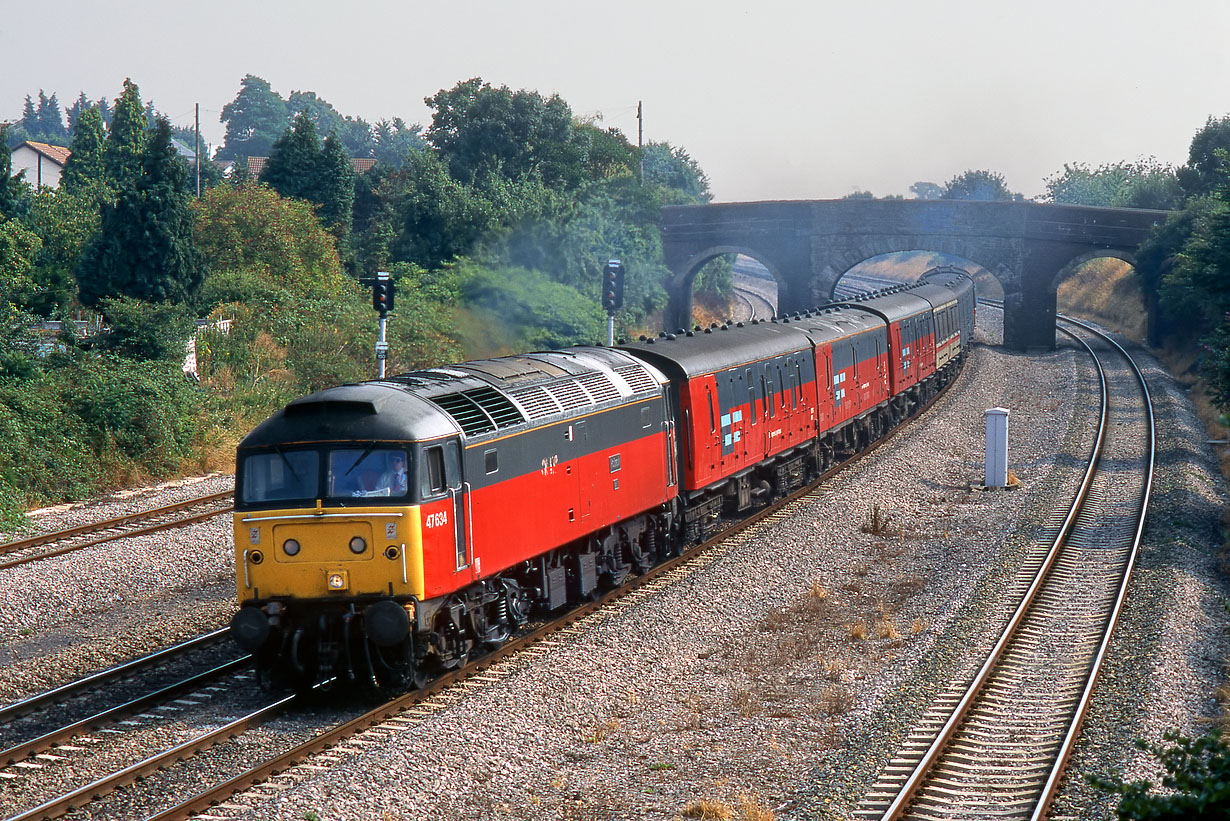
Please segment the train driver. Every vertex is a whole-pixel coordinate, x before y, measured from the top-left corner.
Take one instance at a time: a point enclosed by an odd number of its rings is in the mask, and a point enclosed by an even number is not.
[[[400,496],[405,495],[407,488],[407,480],[404,455],[399,453],[392,456],[392,468],[381,475],[378,485],[379,490],[387,490],[387,495],[394,496]]]

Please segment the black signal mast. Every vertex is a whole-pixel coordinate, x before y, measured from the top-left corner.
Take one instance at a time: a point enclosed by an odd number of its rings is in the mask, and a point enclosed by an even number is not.
[[[386,374],[386,362],[388,354],[388,345],[386,339],[387,315],[394,307],[395,285],[388,272],[379,271],[375,278],[363,278],[358,281],[362,284],[372,288],[372,300],[373,308],[379,312],[379,333],[375,348],[376,356],[379,366],[379,377],[383,379]]]

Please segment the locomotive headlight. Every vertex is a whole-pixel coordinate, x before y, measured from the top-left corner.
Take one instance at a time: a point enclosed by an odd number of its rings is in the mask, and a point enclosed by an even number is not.
[[[285,553],[289,556],[296,556],[300,551],[300,545],[296,539],[289,539],[284,542],[283,547]]]
[[[361,554],[366,550],[367,545],[365,540],[360,536],[354,536],[349,543],[349,547],[352,553]]]

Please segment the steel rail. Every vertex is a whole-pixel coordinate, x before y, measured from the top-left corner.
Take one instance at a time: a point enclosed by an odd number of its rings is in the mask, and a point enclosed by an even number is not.
[[[885,821],[891,821],[900,817],[964,719],[970,707],[983,687],[1032,604],[1050,569],[1058,557],[1063,543],[1075,520],[1092,483],[1105,438],[1108,409],[1106,378],[1100,363],[1095,356],[1101,389],[1099,423],[1094,445],[1089,461],[1073,502],[1058,533],[1027,590],[995,645],[935,739],[924,753],[919,763],[882,816]]]
[[[731,525],[712,538],[655,567],[594,601],[573,609],[559,618],[486,654],[462,668],[439,677],[423,688],[403,695],[363,715],[329,730],[279,756],[221,783],[186,801],[149,817],[146,821],[181,821],[214,805],[333,746],[363,730],[385,721],[434,695],[479,673],[644,587],[684,567],[735,536],[778,513],[794,502],[815,493],[825,481],[873,453],[908,427],[906,423],[917,418],[927,411],[957,383],[962,371],[934,396],[865,449],[826,471],[814,481],[750,516]]]
[[[233,496],[233,490],[137,514],[133,514],[115,519],[46,534],[26,540],[0,545],[0,556],[79,536],[150,519],[187,508],[216,503],[224,498]],[[28,563],[65,554],[111,541],[140,536],[184,526],[230,512],[233,508],[233,503],[220,508],[135,529],[106,534],[99,537],[0,563],[0,570],[18,566]]]
[[[1062,327],[1060,331],[1073,338],[1085,348],[1097,365],[1102,395],[1098,430],[1092,454],[1073,503],[1043,562],[995,646],[934,740],[929,746],[882,816],[885,821],[902,817],[941,755],[968,714],[1026,614],[1032,607],[1042,585],[1071,534],[1076,518],[1084,504],[1102,454],[1108,420],[1108,392],[1105,371],[1100,360],[1087,343]],[[1107,336],[1083,323],[1061,317],[1105,339],[1117,348],[1131,366],[1144,393],[1148,425],[1148,467],[1133,544],[1124,567],[1117,596],[1102,636],[1099,649],[1090,666],[1080,699],[1031,818],[1036,820],[1045,817],[1060,783],[1089,703],[1112,632],[1120,614],[1144,525],[1152,483],[1155,443],[1152,407],[1146,381],[1136,364],[1123,348]]]
[[[30,821],[57,817],[71,810],[79,808],[100,797],[168,766],[176,761],[192,756],[221,742],[239,735],[269,719],[298,699],[299,695],[290,695],[214,730],[196,737],[167,750],[22,813],[10,817],[5,821]]]
[[[0,707],[0,723],[41,708],[46,704],[63,701],[83,690],[130,675],[144,669],[164,662],[172,657],[219,641],[229,634],[230,627],[226,627],[162,649],[147,655],[95,673],[17,702]]]
[[[1044,786],[1042,796],[1031,817],[1031,821],[1042,821],[1048,814],[1068,766],[1106,656],[1114,629],[1121,615],[1129,584],[1139,551],[1151,496],[1156,456],[1156,426],[1151,396],[1146,379],[1135,361],[1117,341],[1086,323],[1065,317],[1063,318],[1101,337],[1119,350],[1134,372],[1144,395],[1148,429],[1148,465],[1140,513],[1126,565],[1110,618],[1094,660],[1091,672],[1056,760]]]
[[[248,666],[252,660],[252,655],[245,655],[208,670],[193,675],[176,683],[169,685],[50,732],[0,752],[0,766],[8,765],[45,751],[83,732],[111,724],[153,704],[157,704],[186,691],[193,689],[206,682]]]
[[[152,509],[148,511],[133,513],[54,531],[50,531],[22,539],[0,544],[0,554],[5,554],[56,541],[60,541],[71,537],[126,524],[202,504],[211,503],[233,495],[233,491],[225,491]]]

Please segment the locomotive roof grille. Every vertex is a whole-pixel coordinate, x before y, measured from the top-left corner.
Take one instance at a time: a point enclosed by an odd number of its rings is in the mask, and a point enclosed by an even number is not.
[[[640,365],[628,365],[616,368],[615,373],[624,379],[634,392],[638,393],[653,392],[659,388],[656,382]]]
[[[503,395],[490,386],[430,399],[452,417],[467,435],[475,435],[520,424],[526,421],[519,409]]]
[[[605,374],[597,372],[592,372],[582,375],[578,380],[580,384],[590,395],[595,403],[619,399],[621,395],[618,390]]]
[[[560,404],[565,411],[587,407],[592,403],[588,394],[576,381],[568,380],[545,386],[548,391]]]
[[[530,420],[534,420],[561,413],[562,409],[556,400],[540,386],[530,386],[510,391],[510,395],[521,405]]]

